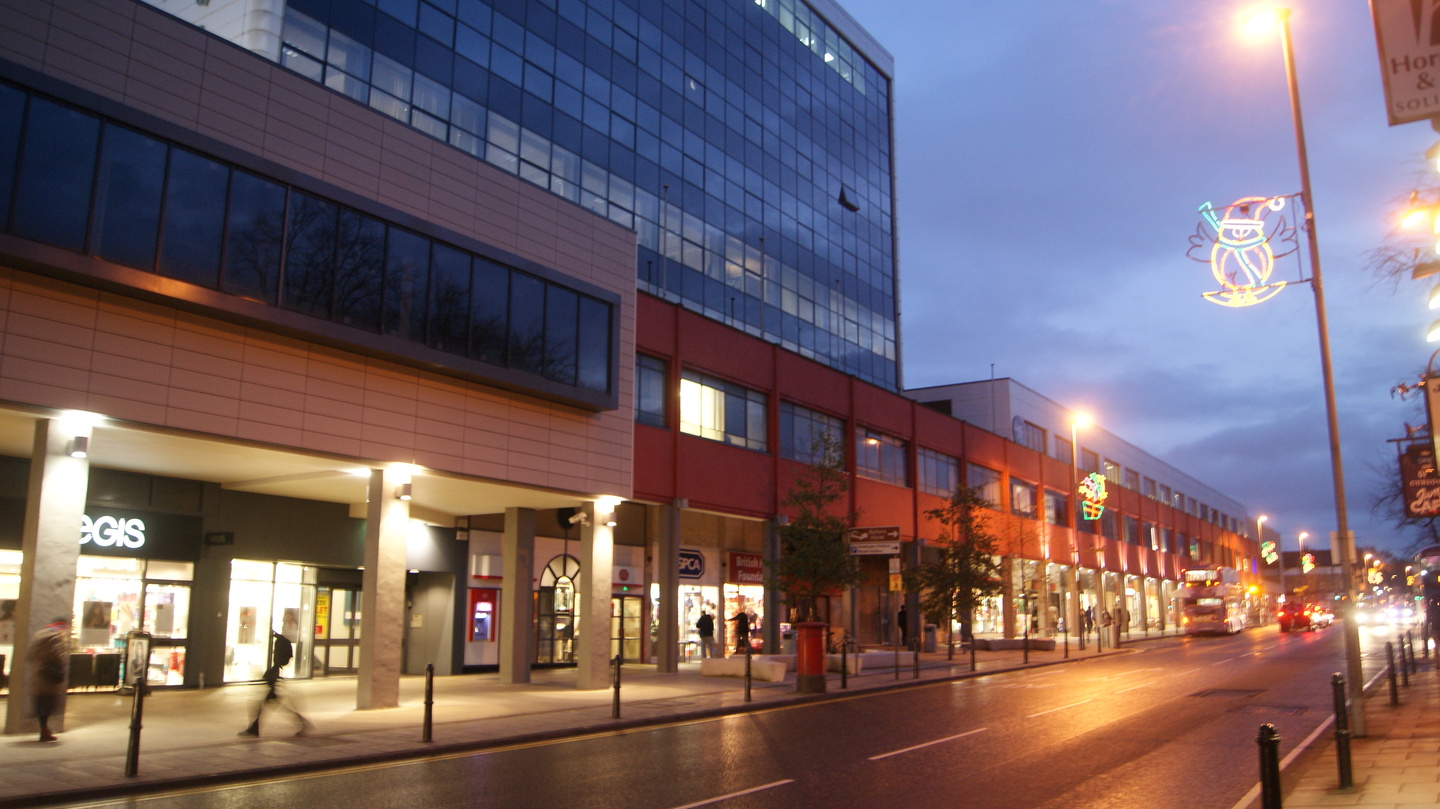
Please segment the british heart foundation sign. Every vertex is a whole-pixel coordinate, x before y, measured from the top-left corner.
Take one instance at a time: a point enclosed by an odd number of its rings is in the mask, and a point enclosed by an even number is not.
[[[730,552],[728,563],[728,582],[740,584],[764,584],[764,574],[762,557],[758,554],[735,552]]]

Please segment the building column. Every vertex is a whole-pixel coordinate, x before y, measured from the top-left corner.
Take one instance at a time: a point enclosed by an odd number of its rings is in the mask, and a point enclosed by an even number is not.
[[[502,541],[502,585],[499,634],[499,674],[502,685],[529,684],[533,657],[533,601],[534,555],[536,512],[528,508],[506,508]]]
[[[36,421],[22,533],[23,558],[15,617],[15,640],[4,731],[7,735],[38,731],[38,723],[30,714],[27,652],[31,636],[58,616],[73,616],[81,524],[87,494],[89,459],[71,457],[72,438],[83,437],[88,443],[93,428],[50,420]],[[64,730],[64,699],[51,720],[51,731]]]
[[[587,518],[580,526],[580,570],[576,599],[580,629],[576,653],[578,689],[587,690],[610,688],[611,632],[610,628],[613,564],[613,527],[609,524],[615,504],[606,500],[599,508],[594,501],[583,503],[582,512]]]
[[[780,626],[782,622],[780,594],[768,579],[764,591],[764,606],[763,649],[768,650],[771,654],[784,653],[781,647]],[[764,532],[764,569],[768,572],[775,561],[779,559],[780,537],[777,523],[773,519],[766,522]],[[842,597],[842,615],[851,615],[848,610],[852,597],[853,587],[846,589]],[[845,622],[853,637],[853,620]]]
[[[1016,638],[1016,623],[1017,607],[1015,595],[1016,591],[1016,580],[1018,573],[1017,558],[1013,556],[1004,556],[1002,560],[1002,638]]]
[[[372,469],[368,489],[361,604],[362,611],[359,673],[357,688],[357,709],[396,708],[399,704],[399,690],[405,623],[406,538],[409,525],[409,503],[398,497],[398,487],[411,483],[409,475],[383,469]]]
[[[678,671],[680,634],[678,625],[680,518],[683,501],[677,499],[671,505],[647,506],[647,516],[652,527],[652,579],[658,591],[655,620],[656,630],[654,654],[658,673],[674,673]],[[716,616],[716,623],[723,625],[723,616]]]

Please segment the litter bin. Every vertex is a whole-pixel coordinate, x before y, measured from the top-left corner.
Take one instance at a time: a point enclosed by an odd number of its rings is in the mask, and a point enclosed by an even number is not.
[[[796,654],[796,632],[792,629],[788,629],[781,632],[781,654],[786,655],[792,655]]]
[[[932,623],[925,623],[923,630],[923,651],[927,653],[933,653],[937,651],[937,625]]]

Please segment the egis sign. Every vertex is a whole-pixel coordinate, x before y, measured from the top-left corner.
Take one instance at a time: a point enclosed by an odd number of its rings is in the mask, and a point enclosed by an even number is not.
[[[82,546],[91,543],[100,547],[114,547],[136,549],[143,547],[145,543],[145,523],[139,518],[119,518],[106,515],[92,519],[89,515],[82,515],[80,542]]]

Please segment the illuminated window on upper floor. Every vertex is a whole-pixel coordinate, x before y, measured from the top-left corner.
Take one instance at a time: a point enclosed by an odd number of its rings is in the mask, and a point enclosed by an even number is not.
[[[953,496],[960,485],[958,460],[953,457],[922,447],[917,449],[917,463],[919,478],[919,487],[921,491],[934,495],[948,498]]]
[[[985,500],[991,509],[999,509],[1002,503],[1001,486],[1002,475],[998,471],[970,462],[966,467],[966,484],[968,488],[978,489],[981,498]]]
[[[758,451],[767,450],[766,421],[767,396],[762,393],[686,369],[682,375],[680,387],[680,429],[685,433]]]
[[[864,427],[856,429],[856,472],[866,477],[900,486],[908,486],[908,442]]]

